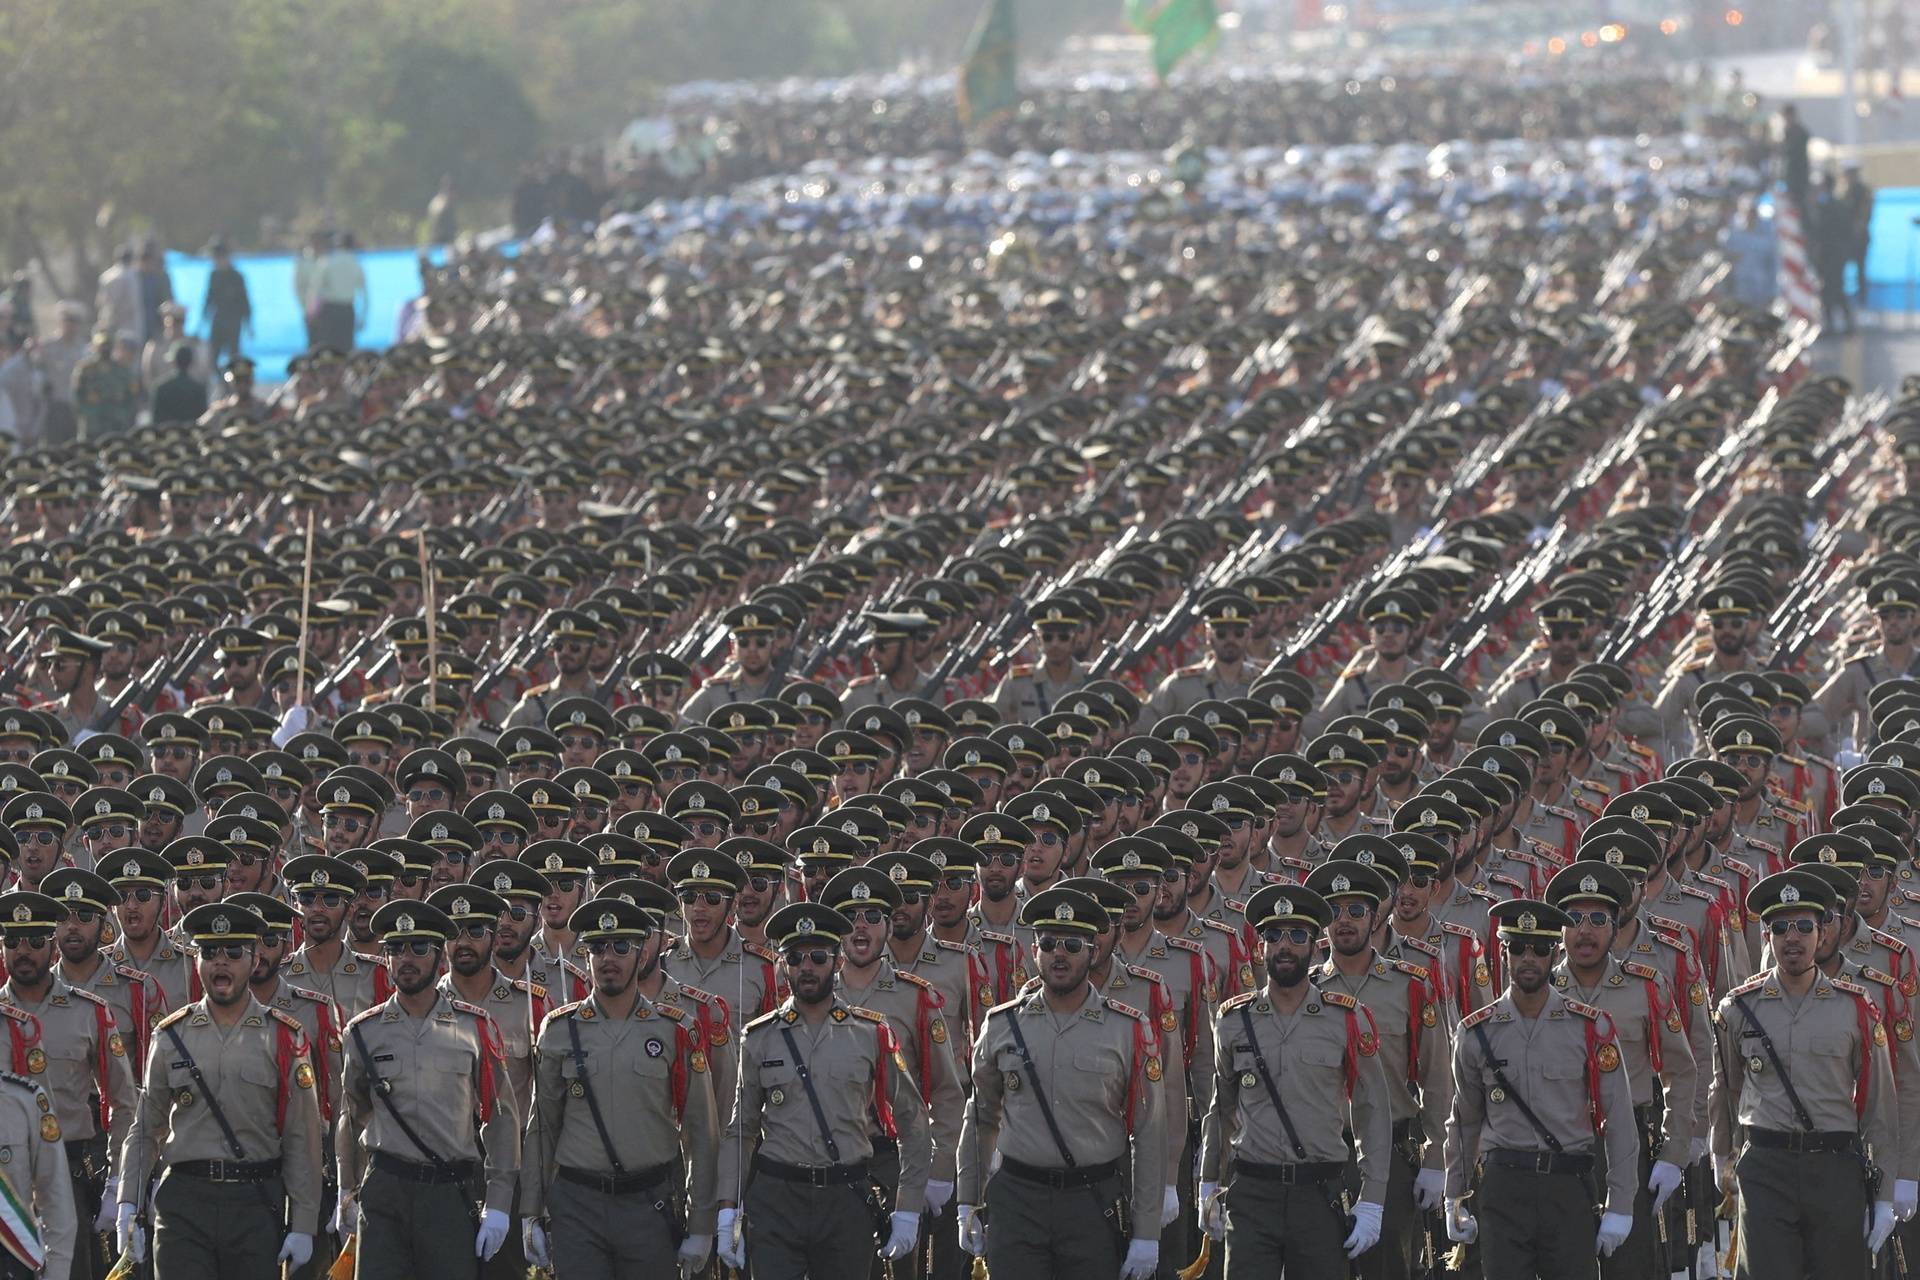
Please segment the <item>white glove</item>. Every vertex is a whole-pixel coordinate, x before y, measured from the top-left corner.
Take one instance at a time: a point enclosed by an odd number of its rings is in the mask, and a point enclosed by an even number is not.
[[[881,1250],[883,1258],[891,1260],[905,1256],[913,1251],[918,1236],[920,1215],[915,1212],[894,1212],[891,1216],[890,1236]]]
[[[931,1180],[926,1184],[925,1195],[925,1211],[930,1216],[938,1216],[951,1199],[955,1189],[954,1182]]]
[[[1870,1254],[1877,1254],[1886,1242],[1894,1228],[1894,1207],[1892,1202],[1883,1200],[1873,1203],[1865,1228],[1866,1240]]]
[[[976,1206],[959,1205],[956,1209],[957,1232],[958,1242],[963,1251],[975,1257],[983,1257],[986,1249],[987,1228]]]
[[[1216,1242],[1223,1241],[1225,1236],[1224,1207],[1218,1182],[1203,1182],[1198,1183],[1197,1194],[1201,1227]]]
[[[1696,1164],[1708,1157],[1709,1151],[1708,1140],[1702,1136],[1690,1139],[1688,1159],[1688,1165]]]
[[[490,1260],[504,1243],[510,1226],[510,1220],[506,1214],[498,1210],[488,1209],[483,1215],[475,1240],[475,1256],[483,1260]]]
[[[1653,1164],[1647,1186],[1653,1197],[1652,1204],[1653,1211],[1658,1213],[1671,1195],[1681,1184],[1683,1173],[1679,1167],[1667,1161],[1659,1160]]]
[[[305,1233],[289,1232],[285,1238],[275,1261],[287,1261],[290,1265],[290,1269],[297,1269],[303,1266],[311,1259],[313,1251],[313,1237]]]
[[[1896,1179],[1893,1186],[1893,1200],[1896,1216],[1901,1222],[1911,1219],[1920,1205],[1920,1183],[1914,1180]]]
[[[1472,1214],[1467,1211],[1463,1200],[1456,1199],[1448,1202],[1446,1209],[1446,1229],[1449,1240],[1459,1244],[1472,1244],[1477,1238],[1477,1221]]]
[[[737,1208],[723,1208],[718,1211],[716,1231],[716,1249],[720,1260],[724,1265],[738,1270],[744,1268],[746,1263],[743,1234],[739,1229]]]
[[[1609,1256],[1628,1239],[1633,1227],[1633,1217],[1629,1214],[1606,1212],[1602,1217],[1598,1230],[1596,1244],[1601,1257]]]
[[[343,1240],[355,1233],[358,1223],[357,1201],[350,1196],[341,1196],[337,1202],[336,1211],[332,1220],[331,1229],[337,1237]]]
[[[1441,1207],[1444,1200],[1444,1171],[1437,1169],[1421,1169],[1416,1174],[1414,1182],[1414,1194],[1417,1208],[1424,1213]]]
[[[1160,1218],[1160,1224],[1163,1229],[1174,1221],[1179,1216],[1178,1189],[1173,1186],[1166,1186],[1164,1190]]]
[[[533,1266],[539,1268],[549,1268],[551,1263],[548,1241],[543,1227],[537,1219],[527,1218],[522,1223],[523,1252],[528,1262]]]
[[[683,1276],[692,1276],[704,1268],[713,1250],[714,1238],[709,1235],[689,1235],[683,1241],[677,1253],[680,1269]]]
[[[117,1179],[109,1179],[105,1185],[102,1199],[92,1227],[94,1233],[99,1234],[116,1229],[118,1201],[117,1190]]]
[[[118,1205],[115,1228],[116,1239],[119,1252],[132,1257],[135,1262],[144,1262],[146,1255],[145,1233],[136,1220],[137,1206],[123,1202]]]
[[[1152,1280],[1158,1268],[1159,1244],[1157,1239],[1145,1239],[1133,1238],[1121,1268],[1119,1280]]]
[[[307,707],[296,705],[284,711],[279,727],[270,735],[276,747],[284,747],[287,742],[305,730],[312,719],[313,712]]]
[[[1353,1230],[1341,1246],[1349,1259],[1355,1259],[1379,1242],[1382,1230],[1383,1206],[1374,1202],[1360,1201],[1354,1206],[1353,1213],[1355,1224]]]

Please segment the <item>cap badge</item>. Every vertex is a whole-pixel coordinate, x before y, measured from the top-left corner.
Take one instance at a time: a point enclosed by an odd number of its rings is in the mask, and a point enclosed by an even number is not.
[[[1780,903],[1785,904],[1799,903],[1801,896],[1800,891],[1795,885],[1785,885],[1780,892]]]
[[[397,917],[396,924],[396,932],[406,933],[414,931],[415,921],[413,916],[406,914],[402,914]]]
[[[1352,888],[1350,879],[1344,875],[1337,875],[1330,881],[1330,891],[1335,894],[1342,894],[1347,892]]]
[[[1537,918],[1532,912],[1523,912],[1518,918],[1517,925],[1520,930],[1530,932],[1535,930],[1537,926]]]

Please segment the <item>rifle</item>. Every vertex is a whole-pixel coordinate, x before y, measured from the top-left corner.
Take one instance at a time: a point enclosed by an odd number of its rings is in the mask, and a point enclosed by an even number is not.
[[[377,633],[370,629],[348,652],[335,668],[314,685],[310,702],[317,707],[332,695],[356,668],[367,650],[376,641]]]

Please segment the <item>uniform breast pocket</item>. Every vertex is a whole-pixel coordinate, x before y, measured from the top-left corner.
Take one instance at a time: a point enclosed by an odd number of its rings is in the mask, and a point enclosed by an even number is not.
[[[1023,1061],[1017,1050],[1012,1048],[1001,1048],[995,1055],[995,1068],[1002,1073],[1017,1073],[1023,1071],[1024,1067]]]
[[[476,1055],[473,1050],[463,1047],[441,1047],[425,1051],[422,1055],[422,1066],[437,1080],[447,1080],[472,1075]]]
[[[1344,1055],[1342,1050],[1329,1045],[1308,1045],[1288,1055],[1303,1064],[1319,1068],[1333,1068],[1341,1065]]]
[[[773,1064],[762,1063],[758,1072],[760,1084],[763,1091],[789,1088],[798,1084],[798,1071],[793,1065],[782,1062]]]
[[[666,1076],[671,1066],[672,1040],[664,1037],[650,1037],[643,1043],[642,1052],[631,1058],[631,1072],[642,1077],[657,1078]]]
[[[273,1090],[278,1084],[277,1065],[274,1059],[260,1054],[249,1054],[241,1057],[233,1071],[246,1085]]]
[[[1259,1066],[1253,1046],[1245,1044],[1235,1044],[1230,1048],[1229,1059],[1232,1071],[1237,1074],[1258,1073]]]
[[[1539,1069],[1539,1075],[1545,1080],[1557,1082],[1574,1081],[1584,1079],[1586,1067],[1584,1060],[1553,1059],[1543,1064]]]

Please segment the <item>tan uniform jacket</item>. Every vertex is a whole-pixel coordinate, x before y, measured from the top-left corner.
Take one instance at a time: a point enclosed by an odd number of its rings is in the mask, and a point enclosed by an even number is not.
[[[544,1212],[547,1190],[560,1166],[611,1175],[615,1169],[586,1097],[589,1084],[620,1168],[631,1174],[683,1159],[689,1233],[712,1235],[715,1219],[717,1117],[708,1052],[699,1044],[693,1019],[680,1010],[639,998],[626,1019],[609,1018],[597,996],[554,1010],[540,1027],[534,1053],[532,1098],[526,1136],[520,1213],[533,1218]],[[571,1031],[579,1032],[578,1057]]]
[[[943,998],[928,980],[896,970],[891,960],[882,958],[868,986],[857,990],[846,983],[844,970],[835,979],[837,994],[850,1006],[886,1015],[896,1043],[907,1061],[909,1072],[929,1116],[933,1148],[930,1181],[954,1182],[957,1140],[962,1117],[963,1097],[951,1050],[952,1027],[945,1015]]]
[[[1451,1102],[1450,1042],[1433,976],[1424,965],[1403,960],[1390,960],[1376,954],[1366,971],[1355,979],[1338,972],[1330,960],[1313,971],[1313,980],[1321,989],[1353,997],[1373,1016],[1393,1124],[1417,1118],[1426,1143],[1419,1167],[1438,1170],[1442,1164],[1442,1137]]]
[[[143,1194],[157,1165],[206,1160],[279,1161],[290,1210],[289,1230],[313,1236],[318,1231],[322,1184],[322,1125],[316,1096],[316,1079],[301,1026],[291,1015],[266,1008],[250,996],[238,1023],[225,1029],[215,1021],[205,1000],[177,1010],[158,1027],[145,1067],[143,1090],[122,1160],[122,1186]],[[241,1149],[235,1154],[206,1095],[215,1098]],[[175,1045],[169,1031],[177,1035],[186,1052]]]
[[[11,981],[0,987],[0,1002],[18,1008],[40,1020],[40,1044],[27,1055],[29,1073],[48,1094],[66,1141],[90,1139],[102,1131],[104,1108],[109,1170],[118,1170],[118,1159],[133,1119],[136,1088],[123,1037],[107,1006],[96,997],[76,990],[55,976],[45,999],[37,1004],[21,1001]]]
[[[60,1125],[51,1113],[51,1101],[37,1084],[23,1076],[0,1072],[0,1172],[37,1225],[44,1254],[43,1272],[48,1277],[66,1277],[70,1272],[78,1237],[78,1221]]]
[[[1554,970],[1553,982],[1563,994],[1604,1011],[1612,1021],[1637,1107],[1653,1104],[1656,1086],[1663,1097],[1661,1141],[1652,1157],[1685,1168],[1695,1130],[1696,1098],[1707,1082],[1695,1061],[1671,987],[1654,968],[1636,961],[1607,957],[1605,974],[1592,990],[1578,985],[1564,962]]]

